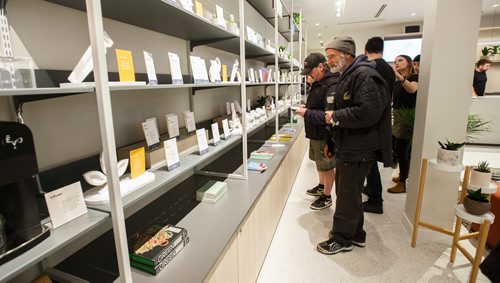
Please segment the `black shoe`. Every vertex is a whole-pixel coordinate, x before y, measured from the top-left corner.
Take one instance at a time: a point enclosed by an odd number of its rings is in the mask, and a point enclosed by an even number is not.
[[[363,194],[368,195],[369,195],[370,191],[370,188],[368,186],[364,186],[362,192]]]
[[[329,196],[321,195],[319,198],[310,205],[310,208],[314,210],[319,210],[327,208],[331,206],[332,205],[332,201],[331,196]]]
[[[362,203],[363,211],[365,212],[379,214],[383,214],[383,206],[382,202],[368,200]]]
[[[321,253],[329,255],[332,255],[341,252],[347,252],[352,250],[353,249],[353,245],[345,245],[335,241],[331,238],[328,240],[317,244],[317,250]]]
[[[352,240],[352,244],[359,247],[366,247],[366,240]],[[333,238],[333,232],[334,231],[330,230],[328,235],[330,239]]]
[[[324,188],[325,187],[320,187],[318,184],[317,186],[313,188],[306,191],[306,194],[312,196],[321,196],[323,194]]]

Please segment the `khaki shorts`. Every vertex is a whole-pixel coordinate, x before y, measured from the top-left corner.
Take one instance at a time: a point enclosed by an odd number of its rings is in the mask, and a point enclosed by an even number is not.
[[[309,159],[313,161],[315,161],[317,170],[321,172],[326,172],[331,170],[335,168],[336,164],[335,163],[335,159],[329,159],[324,156],[324,148],[326,145],[326,141],[324,140],[315,140],[311,139],[310,141],[309,154]]]

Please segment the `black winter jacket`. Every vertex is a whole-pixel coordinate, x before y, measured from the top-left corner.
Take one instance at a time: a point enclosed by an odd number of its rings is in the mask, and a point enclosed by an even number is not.
[[[368,61],[366,56],[362,55],[355,58],[354,62],[347,68],[340,78],[337,87],[334,102],[333,120],[338,124],[334,129],[335,158],[341,161],[355,161],[376,160],[384,163],[386,167],[391,165],[392,159],[391,154],[392,150],[391,139],[391,99],[386,82],[376,70],[374,61]]]
[[[307,98],[306,106],[307,110],[304,115],[306,138],[316,140],[324,140],[328,136],[328,132],[326,128],[325,111],[328,107],[327,96],[333,97],[337,83],[340,76],[340,73],[335,73],[327,72],[322,80],[313,83]]]

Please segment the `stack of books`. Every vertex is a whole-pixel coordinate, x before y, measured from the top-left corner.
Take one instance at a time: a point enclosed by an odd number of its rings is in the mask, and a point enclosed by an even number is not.
[[[196,191],[196,197],[197,201],[199,201],[211,203],[216,203],[227,191],[227,184],[224,182],[210,180],[202,187]]]
[[[267,168],[266,164],[253,161],[249,161],[251,162],[248,162],[248,171],[260,172],[260,173],[264,172]]]
[[[131,266],[147,272],[154,275],[158,274],[184,247],[189,241],[186,229],[168,224],[162,224],[161,221],[155,221],[150,224],[129,238],[130,260]]]
[[[273,152],[267,151],[253,151],[251,154],[250,158],[252,159],[263,160],[271,160],[274,154]]]
[[[272,141],[281,141],[288,142],[292,140],[293,139],[293,135],[287,134],[278,134],[278,139],[275,138],[277,137],[273,134],[270,138],[269,140]]]

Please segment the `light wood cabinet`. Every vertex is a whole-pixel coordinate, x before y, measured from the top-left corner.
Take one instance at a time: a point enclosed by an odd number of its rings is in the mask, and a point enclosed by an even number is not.
[[[211,275],[203,282],[210,283],[238,283],[238,237],[234,236],[230,242],[229,247],[225,252],[221,260],[217,265],[217,267]]]

